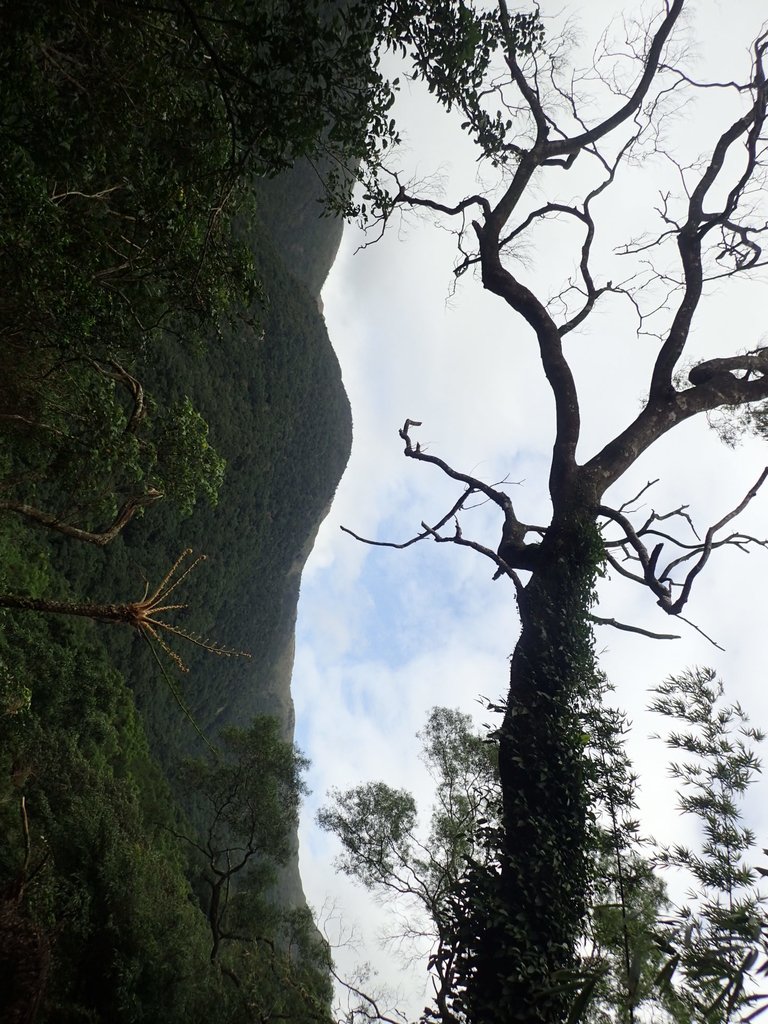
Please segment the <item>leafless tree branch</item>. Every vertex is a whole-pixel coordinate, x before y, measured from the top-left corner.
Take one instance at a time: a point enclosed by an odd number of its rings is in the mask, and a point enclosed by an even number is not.
[[[680,639],[680,635],[674,634],[659,633],[628,624],[623,623],[613,618],[607,618],[591,614],[589,617],[591,621],[599,625],[606,625],[611,626],[619,630],[636,633],[654,639]]]
[[[767,466],[739,504],[708,528],[702,540],[698,539],[693,523],[684,506],[663,514],[652,512],[640,527],[635,528],[625,512],[602,505],[598,507],[598,514],[618,525],[623,533],[619,541],[608,541],[605,552],[608,563],[622,575],[649,588],[657,598],[658,603],[668,614],[679,616],[689,599],[695,580],[706,564],[713,550],[728,546],[746,550],[753,546],[768,548],[768,540],[762,540],[743,533],[735,533],[718,539],[717,535],[725,526],[742,513],[759,492],[768,476]],[[697,538],[697,543],[682,541],[671,534],[654,529],[652,524],[674,517],[684,518]],[[665,540],[685,550],[683,554],[672,559],[661,569],[659,565]],[[626,568],[612,553],[610,548],[620,548],[626,560],[637,562],[641,571],[634,572]],[[674,570],[694,558],[695,563],[680,581],[674,578]],[[648,537],[662,539],[650,549],[646,542]],[[674,591],[680,591],[675,598]]]
[[[473,488],[468,487],[445,516],[432,527],[425,526],[422,532],[402,543],[372,540],[361,536],[350,529],[342,525],[340,529],[362,543],[373,546],[386,547],[398,549],[403,549],[431,536],[438,531],[463,508],[466,500],[475,492]]]
[[[52,515],[25,503],[6,500],[0,501],[0,510],[14,513],[45,527],[77,540],[99,546],[104,546],[111,542],[133,518],[140,509],[148,507],[163,497],[163,492],[150,487],[146,493],[129,498],[122,506],[109,526],[102,531],[92,531],[74,526]]]

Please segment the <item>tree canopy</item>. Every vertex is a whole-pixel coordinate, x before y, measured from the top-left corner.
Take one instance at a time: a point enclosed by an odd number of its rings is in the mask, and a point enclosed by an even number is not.
[[[372,65],[366,5],[212,3],[34,2],[0,5],[0,221],[4,289],[0,305],[0,609],[0,736],[3,780],[0,798],[0,1004],[13,1019],[168,1020],[252,1020],[257,1003],[263,1016],[325,1019],[329,995],[326,950],[293,892],[290,913],[275,906],[273,873],[291,853],[301,759],[283,737],[288,722],[262,724],[257,777],[250,776],[251,796],[272,797],[271,812],[256,820],[251,837],[262,871],[238,905],[239,952],[223,958],[230,976],[210,959],[210,913],[186,851],[197,834],[179,806],[194,803],[163,777],[180,755],[178,708],[168,717],[155,675],[127,636],[107,651],[88,623],[25,614],[30,610],[104,617],[123,587],[141,588],[142,566],[161,584],[133,605],[126,621],[166,600],[180,579],[167,571],[184,545],[179,522],[198,540],[216,534],[208,549],[245,533],[261,574],[232,547],[193,612],[199,623],[218,613],[233,630],[243,626],[221,596],[227,581],[233,606],[274,653],[291,612],[292,570],[343,460],[348,411],[315,303],[282,263],[256,215],[258,182],[305,158],[324,179],[329,209],[346,208],[351,170],[378,147],[388,127],[389,88]],[[212,739],[223,696],[247,722],[260,694],[209,671],[197,684],[200,716]],[[206,421],[215,402],[232,421],[213,444]],[[209,516],[227,482],[230,520],[214,527]],[[270,789],[270,779],[293,765],[292,785]],[[297,493],[294,467],[282,466],[300,448],[301,481]],[[131,534],[130,525],[152,506],[153,522]],[[299,424],[323,436],[310,442],[299,443]],[[216,359],[229,364],[216,380],[205,375]],[[226,459],[246,468],[225,482]],[[320,410],[298,410],[319,396],[330,398]],[[150,754],[146,733],[162,736]],[[111,666],[121,660],[131,683]],[[269,535],[267,514],[281,522]],[[145,683],[153,700],[135,696]]]
[[[582,969],[585,925],[607,949],[631,930],[610,912],[590,917],[602,865],[595,851],[596,776],[584,725],[602,692],[592,633],[595,582],[607,568],[646,589],[669,616],[680,616],[714,551],[728,544],[747,551],[762,541],[730,526],[762,488],[768,470],[693,542],[674,529],[691,523],[683,508],[638,517],[633,499],[608,505],[607,491],[667,432],[694,416],[728,411],[759,429],[768,392],[768,351],[757,337],[704,359],[690,345],[710,283],[749,278],[763,266],[767,36],[756,36],[741,78],[724,84],[694,80],[672,45],[688,0],[665,0],[633,28],[620,58],[606,51],[586,74],[570,73],[538,14],[462,0],[382,0],[375,4],[171,2],[161,7],[135,0],[0,4],[0,187],[4,276],[0,397],[3,581],[21,583],[27,596],[6,603],[2,689],[9,786],[0,810],[13,840],[3,858],[2,949],[43,990],[56,917],[67,921],[66,953],[46,995],[49,1011],[137,1020],[202,1013],[224,990],[232,1018],[325,1017],[326,965],[305,914],[280,920],[256,893],[221,904],[235,869],[286,855],[286,822],[293,824],[300,762],[269,727],[229,737],[236,761],[187,769],[213,810],[206,835],[154,808],[169,798],[148,757],[132,701],[119,678],[81,656],[89,641],[77,627],[25,626],[8,609],[42,609],[41,593],[50,582],[68,588],[36,542],[22,565],[17,521],[99,547],[112,542],[139,513],[167,496],[183,518],[202,497],[215,504],[225,484],[225,466],[191,397],[173,381],[165,394],[148,394],[144,374],[167,380],[201,349],[236,335],[251,356],[263,343],[262,318],[294,324],[293,311],[266,309],[254,241],[254,183],[305,157],[323,180],[328,208],[384,229],[397,212],[413,210],[445,218],[459,241],[455,274],[476,273],[534,345],[554,404],[554,441],[548,475],[551,516],[530,523],[503,487],[456,468],[417,440],[418,420],[406,419],[399,432],[408,458],[434,467],[461,489],[446,515],[397,547],[428,539],[475,549],[515,591],[522,621],[493,757],[450,713],[429,722],[425,743],[439,783],[429,849],[418,848],[410,796],[378,784],[340,795],[325,824],[345,836],[345,868],[373,887],[392,879],[398,864],[440,925],[436,970],[444,1014],[478,1021],[571,1021],[594,994],[610,1006],[610,978]],[[733,824],[731,792],[711,780],[707,803],[697,791],[688,805],[704,812],[719,877],[702,858],[674,846],[664,856],[702,873],[701,949],[672,946],[669,972],[699,972],[705,991],[677,989],[679,1014],[727,1015],[740,1004],[756,909],[738,891],[750,881],[733,855],[749,843]],[[621,429],[582,459],[582,409],[568,345],[609,301],[621,302],[656,346],[641,411],[628,411]],[[398,137],[391,111],[396,85],[380,69],[393,52],[460,123],[494,185],[441,200],[387,160]],[[620,250],[630,269],[617,277],[599,261],[600,206],[626,163],[663,151],[677,185],[663,194],[647,238],[627,237]],[[732,91],[737,111],[714,131],[704,156],[691,161],[660,140],[671,101],[713,89]],[[575,270],[550,300],[513,257],[525,238],[554,219],[567,226]],[[498,508],[501,524],[492,546],[465,536],[461,521],[471,498]],[[294,381],[268,376],[245,384],[243,407],[271,408]],[[178,842],[204,858],[205,915],[193,909]],[[173,985],[157,952],[179,905],[189,928],[169,957]],[[286,340],[269,351],[311,380],[314,366]],[[202,952],[213,987],[177,997],[181,977],[197,976]],[[755,764],[735,746],[725,763],[738,789]],[[644,976],[625,960],[624,993],[631,1017]],[[715,758],[713,744],[691,731],[679,745]],[[638,886],[635,911],[649,916],[661,897]],[[279,553],[293,575],[297,555],[287,526]],[[702,725],[715,700],[707,690],[688,725]],[[263,517],[298,517],[303,491],[289,509],[259,509]],[[707,894],[712,882],[730,894],[727,912]],[[297,428],[298,416],[269,435],[275,446]],[[89,996],[88,961],[96,964],[100,990]],[[676,711],[676,690],[658,697],[660,710]],[[719,974],[710,985],[706,957],[715,948]],[[721,732],[741,716],[732,708],[716,721]],[[171,593],[167,574],[148,604]],[[220,527],[251,536],[252,521]],[[695,787],[695,772],[680,766],[681,781]],[[222,940],[237,945],[238,954],[222,955]],[[6,935],[24,940],[15,955]]]

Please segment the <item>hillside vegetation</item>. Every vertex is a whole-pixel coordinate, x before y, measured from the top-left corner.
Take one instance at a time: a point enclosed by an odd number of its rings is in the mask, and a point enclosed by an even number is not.
[[[247,71],[258,88],[245,96],[211,79],[210,37],[197,28],[218,23],[206,4],[34,2],[0,6],[0,204],[0,250],[4,279],[0,324],[0,1011],[3,1021],[127,1021],[324,1019],[330,997],[327,954],[305,909],[295,859],[295,832],[304,761],[293,746],[289,671],[301,568],[347,460],[352,433],[349,408],[317,299],[338,242],[339,221],[320,217],[319,184],[308,163],[260,185],[303,155],[326,149],[329,111],[309,123],[297,98],[282,111],[280,139],[264,105],[254,108],[280,49],[266,49]],[[193,550],[164,588],[175,608],[158,615],[172,627],[137,630],[96,612],[152,593],[186,549]],[[311,30],[317,5],[306,4],[306,23],[290,25],[318,45],[300,69],[311,92],[334,38]],[[223,33],[214,41],[228,62],[250,56],[247,42]],[[226,6],[234,22],[262,14],[234,1]],[[360,39],[346,56],[352,63],[367,52]],[[285,245],[287,225],[301,243],[297,252]],[[195,555],[207,557],[173,589]]]

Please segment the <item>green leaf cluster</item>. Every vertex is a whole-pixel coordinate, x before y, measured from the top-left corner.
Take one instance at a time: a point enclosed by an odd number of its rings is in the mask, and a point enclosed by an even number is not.
[[[759,875],[749,856],[757,841],[754,832],[743,823],[741,802],[762,768],[752,746],[766,738],[763,732],[750,725],[748,716],[738,703],[726,704],[724,685],[712,668],[697,668],[668,678],[655,689],[650,709],[683,727],[667,733],[665,744],[686,759],[670,763],[670,774],[679,787],[679,811],[698,820],[702,839],[698,852],[678,843],[661,845],[655,857],[658,867],[686,872],[693,880],[690,903],[676,908],[665,920],[662,931],[664,947],[668,954],[661,980],[678,1019],[700,1018],[717,1023],[737,1019],[756,1006],[755,1015],[765,1007],[765,997],[755,997],[752,981],[767,938],[766,898],[759,885]]]
[[[413,68],[411,74],[415,80],[423,80],[429,91],[446,110],[458,109],[465,119],[462,128],[478,146],[480,153],[496,166],[507,162],[516,150],[506,141],[511,122],[506,112],[492,107],[496,89],[490,82],[495,60],[506,46],[511,54],[530,55],[542,44],[544,32],[538,11],[503,15],[498,5],[483,9],[466,0],[407,0],[391,2],[383,2],[388,42],[393,49],[410,58]]]

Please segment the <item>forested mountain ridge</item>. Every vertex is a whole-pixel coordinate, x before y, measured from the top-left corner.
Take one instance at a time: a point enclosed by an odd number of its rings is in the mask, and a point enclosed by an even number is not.
[[[185,843],[172,838],[206,828],[205,811],[177,775],[184,755],[204,753],[201,739],[179,707],[142,635],[123,628],[3,612],[2,665],[6,714],[0,720],[5,786],[0,806],[4,835],[3,875],[11,889],[22,887],[29,907],[20,919],[15,909],[0,917],[0,959],[8,954],[15,975],[21,934],[28,935],[31,984],[59,1012],[109,1014],[102,1019],[124,1020],[121,1000],[138,1001],[139,1020],[174,1019],[192,1005],[197,1014],[209,999],[227,1003],[216,972],[206,972],[186,1000],[178,981],[206,960],[206,924],[186,900]],[[198,726],[214,740],[226,725],[243,725],[258,715],[276,716],[284,741],[293,739],[290,675],[301,568],[348,458],[352,422],[338,367],[314,294],[282,262],[264,225],[255,217],[247,231],[263,293],[251,322],[236,321],[231,332],[193,354],[172,339],[154,350],[142,378],[155,395],[190,397],[209,423],[211,442],[228,464],[217,507],[202,503],[183,521],[159,502],[104,549],[83,544],[4,518],[4,589],[104,601],[140,596],[144,580],[158,582],[185,545],[208,556],[185,583],[183,627],[251,657],[219,657],[182,641],[173,642],[189,670],[183,677],[163,654],[164,665]],[[289,853],[276,878],[281,905],[301,909],[303,897],[292,835]],[[120,871],[134,898],[99,922],[117,892],[110,870]],[[166,783],[157,766],[161,765],[195,825],[178,825]],[[156,958],[154,977],[118,982],[127,962],[142,964]],[[76,871],[61,861],[79,860],[85,822],[98,833]],[[85,899],[90,909],[78,911],[80,940],[70,934],[71,902]],[[40,867],[38,881],[20,882],[27,838],[32,872]],[[177,940],[159,950],[151,933],[178,930]],[[18,793],[24,793],[27,837],[18,822]],[[308,262],[316,281],[325,274],[319,258]],[[326,218],[319,223],[333,238],[340,226]],[[146,845],[146,863],[135,861],[136,842]],[[34,966],[39,946],[53,967]],[[122,672],[141,715],[136,719],[130,694],[115,668]],[[178,894],[160,899],[157,884]],[[31,706],[13,713],[29,692]],[[327,239],[309,226],[327,253]],[[104,976],[96,987],[93,970]]]
[[[348,458],[352,417],[319,307],[319,291],[339,241],[340,221],[322,215],[320,180],[305,164],[281,179],[275,172],[326,146],[322,119],[286,87],[287,116],[265,131],[257,117],[281,116],[261,96],[277,53],[301,65],[300,96],[327,80],[329,46],[340,75],[364,76],[367,45],[312,3],[262,25],[264,11],[234,2],[225,24],[218,5],[66,2],[38,1],[23,7],[0,4],[0,204],[0,253],[6,286],[0,306],[0,1017],[12,1021],[133,1021],[325,1019],[329,1002],[328,957],[305,908],[295,858],[295,831],[305,763],[294,747],[289,678],[301,569]],[[233,98],[227,81],[211,79],[210,45],[228,60],[247,60],[250,94]],[[310,66],[282,37],[302,33]],[[256,32],[267,53],[249,49],[248,32]]]
[[[285,264],[259,216],[245,230],[263,295],[247,316],[192,358],[184,346],[172,341],[155,353],[145,372],[148,386],[171,397],[188,395],[209,424],[211,443],[226,461],[227,469],[216,508],[201,503],[181,525],[160,505],[124,532],[123,572],[130,577],[132,564],[151,581],[160,578],[184,546],[207,557],[185,585],[185,628],[233,650],[248,652],[250,658],[218,658],[186,644],[181,654],[190,667],[183,691],[198,724],[205,730],[263,713],[280,714],[291,729],[289,695],[274,683],[274,669],[292,643],[301,568],[318,525],[328,507],[348,457],[351,440],[351,416],[338,365],[313,293]],[[140,706],[153,708],[159,757],[168,738],[169,721],[157,709],[157,685],[136,683]],[[320,205],[308,207],[322,228],[296,221],[296,234],[315,235],[324,249],[324,233],[334,239],[341,225],[320,215]],[[142,644],[132,638],[125,668],[131,675]],[[100,563],[116,557],[114,552],[80,551],[81,556]],[[194,735],[169,702],[168,714],[194,744]],[[105,570],[98,573],[103,599],[115,587]],[[326,276],[320,261],[310,256],[307,266],[316,279]],[[273,184],[271,202],[279,203],[279,192]],[[136,590],[142,575],[134,569]]]

